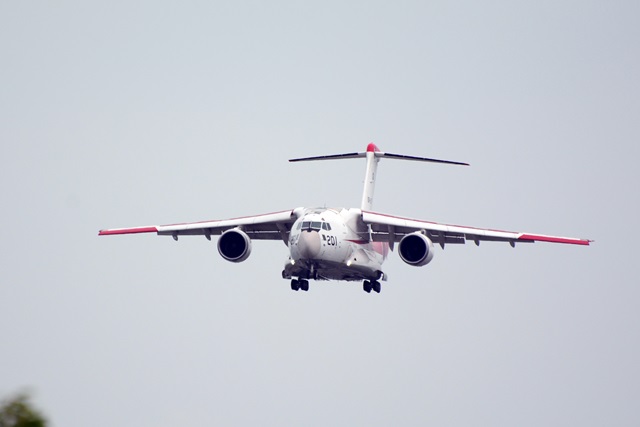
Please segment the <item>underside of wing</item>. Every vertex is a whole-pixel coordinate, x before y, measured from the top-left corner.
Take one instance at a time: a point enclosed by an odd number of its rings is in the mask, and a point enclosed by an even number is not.
[[[203,235],[209,239],[211,235],[221,235],[224,231],[234,228],[241,228],[251,239],[262,240],[282,240],[286,243],[292,226],[298,216],[298,210],[290,210],[265,214],[229,219],[165,225],[100,230],[99,235],[137,234],[155,232],[159,235],[167,235],[172,236],[176,239],[183,235]]]
[[[370,225],[373,240],[393,243],[401,240],[405,235],[417,232],[424,232],[436,244],[442,247],[446,244],[463,244],[467,241],[473,241],[477,246],[482,241],[490,241],[509,242],[513,247],[517,243],[531,243],[536,241],[580,245],[589,245],[591,241],[586,239],[553,236],[518,232],[514,232],[444,224],[420,220],[411,219],[373,212],[362,211],[362,219],[364,223]]]

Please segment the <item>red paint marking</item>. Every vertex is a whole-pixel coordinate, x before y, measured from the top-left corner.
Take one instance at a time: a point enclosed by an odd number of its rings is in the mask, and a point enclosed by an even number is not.
[[[362,244],[360,245],[371,243],[367,240],[355,240],[345,239],[346,241],[351,242],[357,244]]]
[[[377,146],[373,143],[369,143],[367,147],[367,152],[378,152],[380,151]]]
[[[525,240],[542,241],[554,243],[572,244],[581,245],[589,245],[591,241],[587,240],[579,239],[563,238],[561,237],[545,236],[528,234],[524,234],[517,240]]]
[[[375,252],[376,252],[383,256],[384,259],[386,259],[388,255],[389,249],[389,244],[385,242],[372,242],[372,246]]]
[[[122,229],[106,230],[99,230],[99,236],[104,235],[132,234],[141,233],[156,232],[158,231],[156,227],[139,227],[135,228]]]

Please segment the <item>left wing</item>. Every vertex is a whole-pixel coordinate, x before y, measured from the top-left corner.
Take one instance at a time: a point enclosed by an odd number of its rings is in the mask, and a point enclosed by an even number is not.
[[[392,248],[394,242],[398,242],[406,235],[418,231],[424,230],[432,241],[444,248],[444,244],[464,244],[468,240],[473,241],[477,245],[482,241],[493,241],[508,242],[514,247],[516,243],[531,243],[537,241],[581,245],[589,245],[592,240],[574,238],[543,235],[528,233],[495,230],[453,225],[449,225],[388,215],[374,212],[362,211],[362,221],[371,227],[372,240],[388,242]]]
[[[204,235],[208,240],[213,235],[219,235],[231,228],[241,228],[251,239],[264,240],[282,240],[287,243],[291,227],[299,215],[298,209],[230,219],[166,225],[111,229],[99,230],[99,236],[108,235],[145,233],[155,232],[159,235],[171,235],[176,241],[180,235]]]

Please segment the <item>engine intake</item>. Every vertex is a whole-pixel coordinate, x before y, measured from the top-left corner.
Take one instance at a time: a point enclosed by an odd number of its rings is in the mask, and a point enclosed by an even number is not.
[[[418,231],[407,235],[402,238],[399,244],[398,252],[402,260],[406,263],[413,266],[423,266],[429,263],[433,258],[433,242],[426,236]]]
[[[236,228],[237,229],[231,229],[223,232],[219,239],[217,244],[220,255],[226,260],[232,262],[241,262],[247,259],[251,252],[251,240],[249,236],[241,230]]]

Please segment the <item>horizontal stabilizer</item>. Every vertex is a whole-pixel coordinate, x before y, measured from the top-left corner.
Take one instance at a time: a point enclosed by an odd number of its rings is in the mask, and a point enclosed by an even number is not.
[[[300,158],[290,159],[289,162],[311,161],[322,160],[330,160],[356,158],[365,158],[368,152],[373,153],[374,157],[378,159],[381,158],[389,158],[393,159],[404,160],[428,162],[445,164],[469,166],[469,163],[446,160],[414,156],[384,152],[380,151],[374,144],[369,144],[366,152],[358,152],[339,154],[316,156]]]
[[[353,152],[355,153],[350,153],[330,155],[317,156],[300,158],[290,159],[289,162],[309,161],[322,160],[347,159],[345,158],[361,158],[366,156],[366,152]]]
[[[468,163],[437,159],[405,155],[383,152],[385,153],[376,153],[376,155],[380,157],[391,158],[406,160],[418,161],[439,163],[469,166]]]

